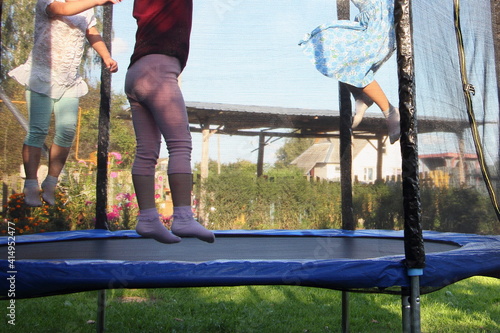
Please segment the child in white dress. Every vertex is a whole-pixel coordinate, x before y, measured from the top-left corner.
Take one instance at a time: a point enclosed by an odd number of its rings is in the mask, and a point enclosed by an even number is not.
[[[79,73],[86,38],[99,55],[110,72],[118,71],[117,62],[112,58],[96,27],[96,21],[92,7],[109,3],[115,4],[122,0],[38,0],[36,6],[34,46],[26,62],[22,65],[10,71],[9,75],[26,87],[26,98],[29,115],[29,129],[22,150],[22,154],[26,177],[24,187],[25,203],[30,206],[41,206],[40,191],[37,176],[37,172],[40,161],[42,147],[49,130],[51,115],[54,111],[55,119],[55,136],[50,149],[48,174],[42,185],[42,199],[52,206],[55,202],[55,189],[73,142],[77,122],[79,98],[88,92],[88,88]]]

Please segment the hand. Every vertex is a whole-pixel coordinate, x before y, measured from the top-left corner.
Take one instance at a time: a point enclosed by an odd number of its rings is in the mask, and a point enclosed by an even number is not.
[[[100,5],[115,4],[119,3],[123,0],[96,0],[96,5]]]
[[[114,59],[110,58],[106,59],[103,59],[104,64],[105,64],[107,69],[112,73],[116,73],[118,70],[118,64]]]

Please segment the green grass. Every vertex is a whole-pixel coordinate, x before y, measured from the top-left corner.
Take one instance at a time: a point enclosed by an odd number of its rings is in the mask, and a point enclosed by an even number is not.
[[[315,288],[282,286],[242,286],[240,287],[119,290],[107,290],[106,332],[192,332],[197,333],[218,332],[273,332],[341,332],[341,292]],[[422,331],[427,333],[500,332],[500,280],[482,277],[473,277],[422,297]],[[97,291],[73,294],[16,301],[16,326],[8,325],[5,318],[0,332],[51,332],[95,332]],[[399,296],[376,294],[352,294],[350,304],[351,309],[350,320],[351,332],[401,332],[401,308]],[[7,315],[8,301],[0,301],[0,306]]]

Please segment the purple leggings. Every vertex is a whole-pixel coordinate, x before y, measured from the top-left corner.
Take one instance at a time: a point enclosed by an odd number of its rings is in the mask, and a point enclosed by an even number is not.
[[[133,175],[151,176],[155,174],[155,169],[161,146],[161,135],[165,139],[169,155],[168,174],[181,173],[186,174],[191,172],[191,159],[192,143],[185,103],[177,79],[181,71],[180,65],[177,58],[158,54],[152,54],[141,58],[128,69],[125,82],[125,91],[131,106],[133,123],[137,142],[136,154],[132,170]]]

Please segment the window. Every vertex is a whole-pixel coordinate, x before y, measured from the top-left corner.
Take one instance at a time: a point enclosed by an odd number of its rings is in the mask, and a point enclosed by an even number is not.
[[[372,181],[373,181],[373,178],[374,172],[373,168],[364,168],[364,173],[363,180],[367,182]]]

